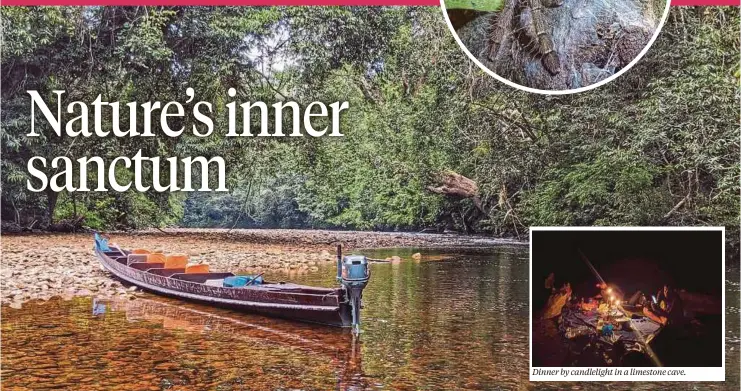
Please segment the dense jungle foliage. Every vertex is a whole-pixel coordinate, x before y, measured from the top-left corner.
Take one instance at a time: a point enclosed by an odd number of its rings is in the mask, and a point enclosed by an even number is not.
[[[530,225],[720,225],[732,228],[728,239],[738,244],[739,206],[739,125],[738,120],[739,8],[674,8],[659,38],[642,61],[616,81],[590,92],[566,96],[544,96],[518,92],[485,75],[460,51],[437,8],[375,8],[74,7],[2,8],[2,218],[25,226],[37,220],[44,224],[83,215],[91,228],[122,229],[172,225],[199,227],[321,227],[394,230],[445,229],[524,238]],[[350,101],[350,108],[342,115],[343,138],[226,138],[225,112],[217,113],[214,135],[206,138],[161,136],[145,139],[58,137],[47,127],[42,137],[29,137],[30,89],[49,97],[54,89],[66,89],[69,99],[90,102],[100,93],[108,101],[182,100],[186,86],[195,88],[200,99],[224,108],[227,88],[236,87],[240,101]],[[27,191],[27,160],[30,156],[102,156],[109,160],[142,148],[147,156],[221,156],[226,158],[229,193],[63,193]],[[477,184],[477,197],[457,198],[430,191],[449,172],[459,173]],[[116,176],[131,177],[124,169]]]

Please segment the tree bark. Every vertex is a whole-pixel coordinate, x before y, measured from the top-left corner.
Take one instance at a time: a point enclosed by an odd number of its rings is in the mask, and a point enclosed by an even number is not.
[[[471,198],[477,209],[486,214],[483,208],[477,183],[471,179],[452,171],[446,171],[436,175],[437,186],[428,186],[427,190],[434,193],[456,198],[461,199]]]
[[[46,189],[47,202],[48,224],[53,224],[55,210],[57,203],[59,193],[55,192],[50,189]]]

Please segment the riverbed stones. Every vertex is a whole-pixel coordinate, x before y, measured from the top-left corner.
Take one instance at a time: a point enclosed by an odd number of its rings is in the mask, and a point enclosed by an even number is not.
[[[346,251],[356,248],[430,246],[444,246],[469,240],[449,235],[422,235],[391,233],[308,230],[227,230],[205,229],[168,229],[166,233],[154,230],[132,233],[111,234],[112,242],[131,248],[143,248],[171,253],[186,253],[190,255],[190,263],[207,263],[213,271],[233,271],[239,273],[258,273],[266,270],[269,278],[287,280],[292,274],[319,272],[321,265],[334,265],[336,245],[341,244]],[[92,248],[92,234],[37,234],[3,235],[1,276],[4,284],[1,298],[2,304],[12,304],[14,308],[29,300],[39,299],[45,300],[58,295],[66,299],[76,296],[127,296],[134,298],[142,292],[123,285],[103,269],[95,257]],[[389,260],[395,263],[401,262],[401,257],[393,256]]]

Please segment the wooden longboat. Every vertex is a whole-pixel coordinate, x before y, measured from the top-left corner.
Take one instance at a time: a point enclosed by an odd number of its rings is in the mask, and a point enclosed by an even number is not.
[[[357,327],[359,323],[359,308],[354,322],[353,309],[352,290],[344,285],[337,288],[326,288],[306,286],[283,282],[265,282],[261,284],[235,288],[219,286],[219,281],[234,275],[233,273],[184,273],[184,270],[164,269],[163,264],[139,262],[129,263],[129,251],[114,245],[105,245],[101,248],[96,241],[95,252],[103,267],[119,279],[148,291],[163,295],[231,309],[305,322],[341,327]]]

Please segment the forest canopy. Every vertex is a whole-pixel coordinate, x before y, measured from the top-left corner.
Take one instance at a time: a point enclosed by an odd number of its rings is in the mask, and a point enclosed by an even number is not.
[[[739,133],[738,120],[739,8],[675,7],[656,43],[639,63],[619,79],[593,91],[569,96],[532,95],[511,89],[483,73],[460,50],[444,22],[439,8],[395,7],[155,7],[2,7],[2,206],[2,219],[21,227],[43,228],[59,220],[84,218],[86,226],[102,229],[129,229],[175,225],[195,227],[313,227],[396,230],[452,230],[524,238],[530,225],[713,225],[729,227],[729,240],[738,245],[739,205]],[[340,124],[344,138],[274,138],[224,137],[225,131],[203,139],[187,132],[176,138],[87,138],[59,136],[45,128],[39,137],[29,137],[30,89],[48,98],[54,90],[67,90],[69,100],[93,101],[100,94],[105,101],[182,100],[185,87],[195,88],[202,100],[214,103],[214,128],[227,130],[226,91],[233,87],[241,101],[297,101],[302,107],[311,102],[350,102]],[[98,155],[107,162],[140,149],[148,156],[222,156],[228,169],[227,193],[101,192],[28,192],[26,162],[31,156],[79,158]],[[123,166],[112,173],[120,183],[131,181],[132,173]],[[101,119],[109,128],[113,117],[103,114]],[[145,167],[142,175],[151,177],[154,171]],[[45,174],[52,177],[54,169],[47,165]]]

